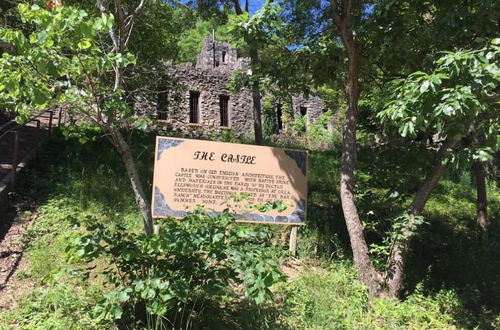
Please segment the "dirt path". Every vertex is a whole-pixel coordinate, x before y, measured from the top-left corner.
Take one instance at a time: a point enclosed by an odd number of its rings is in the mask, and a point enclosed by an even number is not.
[[[26,230],[36,217],[36,211],[32,205],[28,200],[15,202],[6,212],[4,219],[0,224],[0,312],[6,310],[16,307],[16,302],[24,292],[31,290],[33,288],[28,288],[29,284],[25,281],[21,282],[18,278],[19,270],[26,268],[23,262],[23,256],[25,245],[23,238]]]
[[[2,129],[0,129],[0,204],[0,239],[0,311],[15,307],[15,302],[26,290],[21,288],[21,282],[17,278],[18,270],[23,268],[23,254],[25,246],[23,239],[26,230],[36,216],[36,209],[32,198],[18,195],[17,200],[11,202],[8,197],[12,178],[12,163],[14,156],[14,132],[18,133],[18,143],[19,147],[17,157],[19,164],[16,169],[18,173],[27,163],[29,158],[34,155],[41,139],[48,134],[50,128],[55,127],[63,123],[63,113],[60,109],[53,112],[42,112],[33,120],[23,126],[10,122],[6,116],[0,117],[0,122]],[[22,286],[30,285],[24,280]],[[4,206],[5,211],[1,212]]]

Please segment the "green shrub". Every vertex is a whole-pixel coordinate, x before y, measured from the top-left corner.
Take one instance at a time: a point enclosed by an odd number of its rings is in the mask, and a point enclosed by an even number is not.
[[[9,325],[12,329],[16,324],[16,328],[29,329],[87,329],[108,328],[110,323],[96,323],[91,313],[92,307],[95,302],[93,295],[87,295],[88,291],[79,290],[72,286],[62,284],[54,286],[49,289],[41,288],[36,289],[29,294],[24,296],[19,303],[21,308],[0,315],[0,326]]]
[[[316,121],[312,122],[307,125],[307,136],[311,141],[323,143],[327,143],[333,146],[339,146],[341,141],[341,133],[336,129],[332,127],[331,123],[333,114],[332,115],[332,110],[328,110],[319,116]]]
[[[292,136],[299,136],[303,135],[306,131],[307,127],[307,116],[303,115],[298,115],[290,124]]]
[[[194,306],[198,298],[205,296],[224,299],[231,287],[243,286],[245,295],[259,303],[272,296],[270,287],[284,278],[277,263],[268,256],[260,244],[251,244],[268,238],[266,232],[252,231],[236,224],[233,216],[226,212],[211,217],[204,210],[198,209],[180,221],[172,218],[160,220],[158,233],[150,236],[135,233],[118,226],[114,230],[110,230],[96,219],[91,218],[82,223],[87,231],[75,232],[67,251],[71,260],[87,262],[90,266],[97,258],[109,261],[109,265],[104,272],[107,276],[108,286],[113,287],[95,309],[98,319],[109,320],[121,320],[125,322],[141,322],[156,326],[165,321],[172,325],[184,327],[189,327],[197,311]],[[177,317],[180,311],[186,318]]]
[[[302,328],[313,329],[323,329],[348,328],[353,321],[361,319],[363,314],[366,313],[368,306],[368,298],[366,290],[357,280],[353,268],[341,263],[334,265],[331,270],[327,270],[320,268],[312,268],[299,277],[299,279],[286,288],[286,296],[285,300],[290,309],[288,321],[291,328],[298,329]]]
[[[445,329],[454,328],[455,321],[445,307],[453,309],[459,305],[458,297],[451,292],[444,292],[435,297],[426,297],[418,293],[411,295],[403,302],[392,299],[378,298],[370,301],[365,287],[358,281],[354,267],[348,264],[337,262],[328,269],[315,267],[306,271],[294,282],[283,290],[284,300],[288,306],[288,313],[286,321],[290,328],[297,329]]]

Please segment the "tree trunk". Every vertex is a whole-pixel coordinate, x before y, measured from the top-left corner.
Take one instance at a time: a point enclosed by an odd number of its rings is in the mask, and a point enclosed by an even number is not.
[[[443,161],[458,144],[459,140],[448,138],[439,149],[436,155],[433,167],[427,175],[423,183],[418,190],[409,208],[409,214],[413,216],[417,216],[421,215],[426,203],[429,198],[431,193],[438,183],[447,168]],[[401,297],[402,291],[404,287],[404,273],[411,241],[412,237],[408,234],[407,238],[399,242],[391,251],[388,261],[388,268],[385,275],[385,280],[389,295],[393,297]],[[411,229],[409,225],[403,228],[403,233],[408,233]]]
[[[122,68],[117,64],[115,68],[114,67],[115,74],[114,91],[121,90],[123,89],[123,68]]]
[[[472,169],[475,177],[476,185],[477,199],[476,197],[477,215],[477,222],[483,234],[483,237],[486,241],[488,238],[489,220],[487,214],[487,194],[486,187],[485,172],[484,163],[477,160],[474,163]]]
[[[251,88],[253,104],[254,125],[254,129],[255,143],[258,145],[264,145],[264,142],[262,130],[261,102],[261,97],[259,88],[258,83],[252,81],[252,86]],[[250,67],[252,68],[258,61],[258,50],[255,44],[250,41],[246,41],[250,49]],[[233,0],[234,9],[236,15],[242,15],[243,11],[239,3],[239,0]],[[245,9],[248,14],[248,0],[245,4]]]
[[[371,296],[378,296],[381,290],[379,274],[376,271],[369,257],[369,250],[364,236],[363,229],[357,210],[354,199],[353,185],[354,181],[354,172],[356,160],[356,128],[358,108],[359,91],[358,76],[359,55],[356,51],[348,50],[349,54],[349,67],[348,80],[346,88],[346,92],[348,99],[348,107],[343,132],[341,170],[340,193],[343,212],[349,234],[354,260],[360,279],[368,288]]]
[[[139,205],[141,214],[143,219],[144,229],[147,235],[151,235],[154,231],[150,204],[143,190],[142,183],[130,151],[129,147],[122,134],[116,128],[111,128],[110,131],[112,142],[119,153],[124,163],[132,186],[137,204]]]
[[[354,194],[353,190],[357,148],[356,143],[356,128],[358,112],[358,104],[360,92],[359,79],[359,69],[361,53],[351,22],[351,11],[352,1],[344,1],[342,4],[342,15],[337,15],[336,10],[337,2],[331,0],[335,24],[340,33],[342,40],[347,51],[348,59],[348,67],[347,78],[345,89],[348,105],[343,131],[340,190],[341,202],[344,216],[349,235],[355,265],[361,282],[367,286],[369,290],[369,294],[373,297],[379,296],[382,291],[382,283],[380,274],[377,272],[369,256],[369,250],[364,236],[363,229],[357,210],[354,199]]]
[[[145,233],[149,235],[153,234],[153,223],[151,213],[150,204],[144,192],[142,185],[142,181],[138,173],[128,145],[123,136],[117,128],[113,128],[112,126],[116,119],[116,111],[108,116],[107,126],[105,128],[111,136],[111,141],[119,153],[125,165],[135,196],[136,201],[139,206],[143,221]],[[113,51],[118,55],[124,53],[127,47],[133,28],[135,19],[141,12],[147,0],[140,0],[132,12],[125,18],[125,10],[122,4],[121,0],[114,0],[115,15],[118,27],[116,32],[112,26],[109,31],[109,35],[113,44]],[[114,70],[114,91],[120,90],[124,89],[124,70],[117,61]],[[97,6],[102,14],[107,14],[106,1],[102,0],[97,0]]]
[[[252,95],[253,105],[254,123],[255,143],[258,145],[264,145],[264,142],[262,130],[262,126],[261,103],[261,97],[258,83],[252,80]],[[249,44],[250,48],[250,55],[251,63],[250,67],[253,67],[254,64],[258,62],[258,52],[254,45]]]
[[[382,290],[380,277],[369,257],[369,250],[364,236],[363,229],[354,200],[353,186],[356,151],[355,128],[356,116],[351,104],[347,112],[343,135],[340,192],[342,208],[348,231],[355,264],[361,282],[367,286],[372,297],[379,296]]]

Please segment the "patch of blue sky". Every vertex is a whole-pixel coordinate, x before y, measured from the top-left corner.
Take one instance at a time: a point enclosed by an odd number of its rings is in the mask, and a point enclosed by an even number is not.
[[[249,0],[249,10],[250,14],[253,14],[263,6],[265,2],[265,0]],[[196,7],[197,0],[181,0],[180,2],[186,5]],[[245,4],[245,1],[239,1],[241,7],[244,8]],[[163,0],[161,1],[167,2],[170,0]],[[233,3],[230,1],[228,1],[228,3]]]
[[[303,25],[304,31],[303,40],[305,41],[298,43],[287,46],[291,50],[296,50],[302,48],[308,43],[316,40],[332,25],[332,18],[328,18],[331,4],[330,0],[319,0],[315,2],[311,1],[308,6],[309,15],[307,19],[307,24]],[[289,1],[285,1],[275,0],[274,3],[283,7],[282,17],[286,21],[284,22],[293,20],[293,16],[292,9],[293,3]],[[248,8],[251,15],[258,11],[265,4],[265,0],[248,0]],[[366,3],[363,9],[363,19],[367,19],[373,12],[375,8],[375,2]],[[181,3],[196,7],[196,0],[181,0]],[[239,0],[240,5],[243,9],[245,5],[245,0]],[[300,4],[301,0],[294,0]]]

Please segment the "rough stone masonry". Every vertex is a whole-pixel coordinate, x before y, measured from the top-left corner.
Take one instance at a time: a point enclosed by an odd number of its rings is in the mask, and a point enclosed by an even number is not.
[[[165,130],[178,130],[187,136],[220,135],[222,130],[231,129],[239,135],[253,136],[253,104],[250,90],[245,88],[232,95],[227,86],[231,79],[231,75],[238,70],[248,70],[250,62],[249,58],[238,57],[237,50],[228,43],[218,41],[211,37],[206,37],[203,42],[202,50],[198,57],[196,65],[177,66],[169,63],[167,67],[169,75],[175,78],[181,87],[181,98],[175,98],[168,94],[159,94],[162,99],[158,99],[157,118]],[[326,108],[323,102],[318,96],[311,96],[307,99],[300,95],[292,97],[292,106],[293,116],[307,114],[307,122],[315,121]],[[277,111],[275,116],[282,116],[281,111]],[[281,117],[276,121],[282,123]]]

